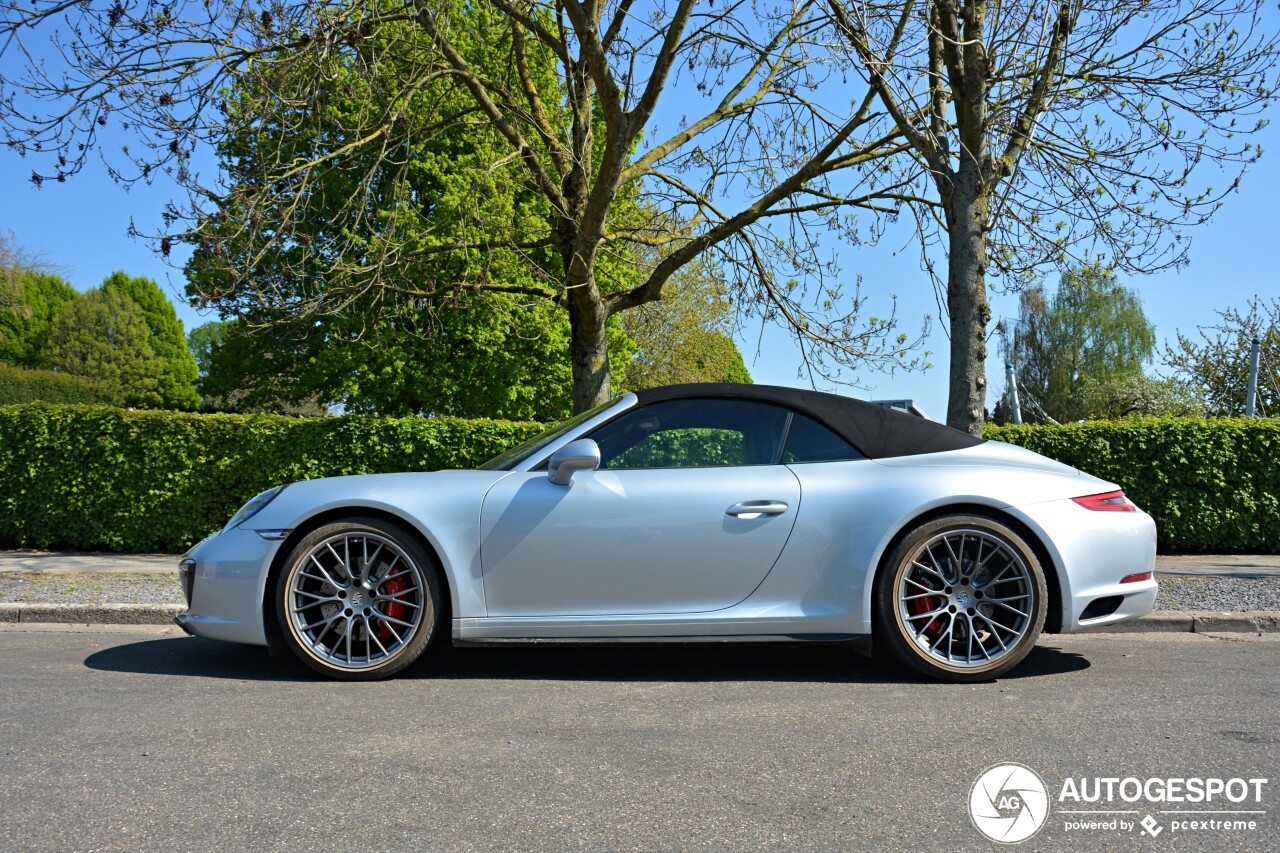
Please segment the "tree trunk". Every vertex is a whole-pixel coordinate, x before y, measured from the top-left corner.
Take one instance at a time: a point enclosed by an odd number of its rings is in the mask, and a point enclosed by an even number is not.
[[[569,292],[573,294],[568,301],[571,330],[571,356],[573,387],[573,413],[578,413],[605,402],[610,398],[611,380],[606,332],[607,313],[603,302],[592,293],[593,287]]]
[[[982,435],[987,385],[985,372],[987,329],[992,317],[984,282],[987,265],[986,234],[989,200],[975,164],[963,163],[954,177],[952,191],[946,203],[949,242],[948,287],[948,305],[950,334],[950,379],[947,424],[977,437]]]

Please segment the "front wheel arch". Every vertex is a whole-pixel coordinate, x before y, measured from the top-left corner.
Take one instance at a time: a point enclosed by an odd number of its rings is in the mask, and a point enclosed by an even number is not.
[[[435,559],[439,569],[439,582],[442,587],[441,629],[451,631],[453,604],[453,587],[448,570],[438,550],[429,539],[407,518],[380,508],[358,505],[349,505],[326,510],[309,517],[292,530],[276,551],[263,586],[260,607],[269,651],[274,656],[282,647],[282,629],[277,620],[273,594],[280,574],[297,544],[312,532],[327,524],[355,516],[377,519],[392,523],[404,528]]]

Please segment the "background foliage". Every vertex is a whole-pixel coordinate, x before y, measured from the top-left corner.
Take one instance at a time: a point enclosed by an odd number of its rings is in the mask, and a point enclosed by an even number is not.
[[[323,78],[283,72],[267,80],[242,79],[229,98],[228,130],[215,147],[230,190],[189,237],[195,251],[186,266],[192,300],[215,307],[227,325],[209,350],[201,380],[207,409],[288,412],[303,407],[336,405],[354,413],[557,420],[569,414],[572,391],[569,313],[551,299],[545,282],[564,277],[563,263],[549,242],[517,246],[513,235],[547,228],[552,206],[526,182],[513,180],[499,164],[507,153],[502,137],[485,123],[466,119],[472,103],[453,77],[413,85],[428,43],[407,23],[374,34],[360,49],[341,53]],[[484,8],[464,4],[456,14],[476,21],[462,49],[472,64],[500,69],[508,37],[495,30]],[[536,53],[528,80],[552,110],[562,100],[551,57]],[[341,154],[305,179],[272,182],[266,176],[279,161],[300,165],[335,149]],[[639,275],[628,254],[612,254],[597,265],[601,283],[621,288]],[[606,329],[617,391],[633,348],[614,320]],[[387,131],[397,141],[372,146],[357,128],[384,114],[396,116]],[[294,229],[289,240],[263,240],[263,227],[273,236],[284,221]],[[345,287],[343,298],[301,311],[300,307]],[[252,203],[264,186],[272,187],[265,212]],[[635,216],[634,191],[616,201]],[[479,238],[486,233],[484,250],[457,248]]]
[[[1139,296],[1119,282],[1113,272],[1097,264],[1078,267],[1063,273],[1057,291],[1048,295],[1041,284],[1023,290],[1019,298],[1019,315],[1010,335],[1005,330],[1001,348],[1016,368],[1024,420],[1043,422],[1050,419],[1065,422],[1093,416],[1092,408],[1108,414],[1117,409],[1119,417],[1131,412],[1123,403],[1150,402],[1143,394],[1142,376],[1144,363],[1150,360],[1156,344],[1154,328],[1144,313]],[[1136,413],[1175,414],[1138,409]]]
[[[57,314],[78,295],[72,286],[56,275],[35,270],[11,267],[0,271],[0,362],[31,368],[42,368],[41,355],[47,341],[50,329]]]
[[[623,388],[633,390],[692,382],[719,382],[750,383],[752,379],[733,338],[734,322],[732,299],[723,272],[707,260],[698,260],[687,265],[671,277],[661,300],[644,304],[620,315],[622,328],[636,344],[636,354],[626,367]]]
[[[421,415],[555,421],[569,415],[572,381],[568,360],[569,326],[562,312],[547,304],[524,304],[500,295],[487,298],[464,297],[461,304],[437,315],[433,330],[372,326],[364,340],[344,341],[318,325],[297,335],[286,329],[249,331],[242,320],[213,321],[191,330],[190,345],[200,366],[200,386],[204,411],[271,412],[286,414],[325,414],[333,404],[350,413],[397,416]],[[614,320],[608,329],[615,377],[624,377],[633,345]]]
[[[190,409],[198,408],[197,366],[172,303],[155,281],[118,271],[107,277],[99,288],[81,293],[49,269],[45,261],[18,246],[12,238],[0,233],[0,365],[5,367],[0,385],[0,404],[41,400],[53,403],[111,403],[132,406]]]
[[[104,407],[31,404],[0,407],[0,547],[52,547],[122,551],[180,551],[221,526],[248,497],[273,484],[334,475],[472,467],[539,431],[536,423],[442,418],[297,418],[275,415],[192,414],[163,411],[126,411]],[[1280,420],[1135,419],[1054,426],[989,427],[988,437],[1017,444],[1117,483],[1158,522],[1161,552],[1276,552],[1280,543],[1280,469],[1269,463],[1280,455]]]
[[[0,362],[0,406],[18,403],[43,402],[70,404],[74,403],[89,404],[109,402],[111,395],[93,380],[58,372],[24,368]]]
[[[165,365],[150,346],[150,331],[143,310],[127,296],[117,290],[95,289],[79,295],[65,306],[52,322],[42,357],[45,364],[54,370],[95,380],[112,395],[111,402],[122,406],[159,407],[163,403],[158,386]]]
[[[1280,551],[1280,468],[1273,462],[1280,457],[1280,419],[1253,419],[1132,418],[1127,420],[1060,425],[987,426],[985,437],[1016,444],[1121,485],[1128,496],[1157,520],[1160,552],[1273,553]]]
[[[1207,413],[1222,416],[1238,416],[1244,414],[1251,344],[1255,337],[1260,340],[1260,365],[1257,388],[1257,410],[1259,414],[1272,417],[1280,415],[1280,298],[1256,298],[1248,301],[1246,309],[1232,308],[1218,312],[1218,322],[1197,327],[1198,337],[1178,331],[1175,344],[1165,343],[1164,357],[1180,382],[1205,398]]]
[[[101,289],[106,292],[117,292],[133,301],[141,311],[149,331],[148,344],[162,365],[157,387],[164,408],[191,410],[198,408],[200,399],[196,386],[197,370],[195,359],[188,347],[183,325],[177,316],[174,307],[156,281],[143,277],[132,276],[123,271],[115,271],[102,282]]]
[[[0,546],[144,552],[180,552],[223,525],[246,499],[272,485],[304,479],[351,474],[473,467],[541,429],[531,423],[408,418],[297,418],[275,415],[192,414],[164,411],[128,411],[106,407],[31,405],[0,407]]]

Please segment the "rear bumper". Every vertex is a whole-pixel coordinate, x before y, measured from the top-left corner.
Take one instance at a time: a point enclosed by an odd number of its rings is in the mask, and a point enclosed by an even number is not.
[[[1037,534],[1050,552],[1062,595],[1061,632],[1067,633],[1144,616],[1154,607],[1158,585],[1154,579],[1120,584],[1125,576],[1154,571],[1156,552],[1156,527],[1151,517],[1144,512],[1098,512],[1087,510],[1067,499],[1017,507],[1016,511]]]

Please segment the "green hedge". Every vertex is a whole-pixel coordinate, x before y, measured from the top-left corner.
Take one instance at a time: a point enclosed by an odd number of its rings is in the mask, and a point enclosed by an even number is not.
[[[0,546],[126,551],[180,551],[223,524],[243,501],[272,484],[346,474],[472,467],[539,430],[536,424],[478,420],[356,417],[306,418],[122,410],[108,407],[29,404],[0,407]],[[1159,522],[1162,552],[1280,553],[1280,420],[1134,419],[1058,426],[988,427],[987,437],[1018,444],[1117,483]]]
[[[165,411],[131,411],[101,406],[60,406],[31,404],[0,407],[0,546],[144,552],[180,552],[223,524],[246,499],[271,485],[304,479],[351,474],[473,467],[541,429],[536,424],[452,419],[339,417],[301,418],[271,415],[194,414]]]
[[[1156,518],[1161,553],[1280,553],[1280,420],[1142,418],[1052,426],[1021,426],[987,427],[986,437],[1017,444],[1120,485],[1134,501]]]
[[[109,396],[94,380],[52,371],[30,369],[0,362],[0,405],[34,402],[43,402],[65,404],[91,404],[109,402]]]

